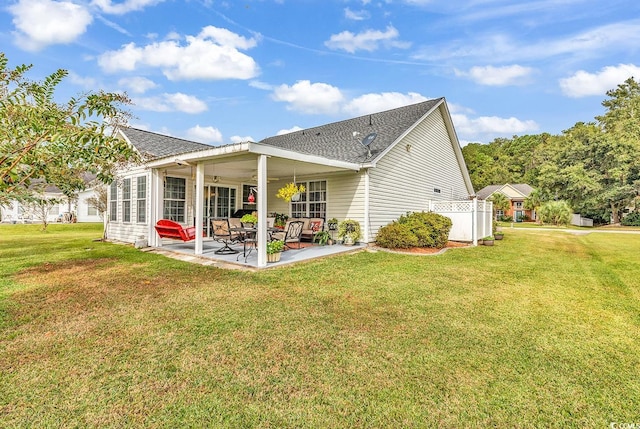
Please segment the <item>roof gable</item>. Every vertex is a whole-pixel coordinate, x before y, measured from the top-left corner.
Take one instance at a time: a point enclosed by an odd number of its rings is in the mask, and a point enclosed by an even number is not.
[[[480,199],[486,200],[488,198],[495,192],[499,191],[509,198],[525,198],[529,196],[533,189],[530,185],[526,184],[505,184],[503,185],[489,185],[478,191],[477,196]]]
[[[357,163],[370,162],[383,155],[391,145],[426,114],[444,99],[440,98],[411,105],[311,128],[261,140],[259,143],[298,152],[310,154],[343,161]],[[370,133],[376,133],[376,137],[370,145],[371,157],[368,156],[368,150],[360,143]]]
[[[143,156],[153,158],[157,158],[202,150],[211,149],[213,146],[160,134],[128,127],[120,129],[121,133],[130,144]]]

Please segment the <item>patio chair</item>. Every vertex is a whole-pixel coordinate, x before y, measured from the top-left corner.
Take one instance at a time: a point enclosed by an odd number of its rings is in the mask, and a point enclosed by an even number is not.
[[[293,243],[298,243],[297,249],[300,249],[300,245],[304,223],[303,221],[288,221],[284,232],[279,232],[272,234],[272,240],[280,240],[284,241],[286,248],[293,249]]]
[[[211,220],[213,239],[225,245],[213,253],[219,254],[235,254],[240,252],[232,248],[228,245],[239,243],[242,239],[242,234],[237,231],[232,231],[229,222],[228,218],[215,218]]]

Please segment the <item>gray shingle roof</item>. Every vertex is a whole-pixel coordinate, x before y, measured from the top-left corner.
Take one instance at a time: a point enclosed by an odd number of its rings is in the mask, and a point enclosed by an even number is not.
[[[375,159],[402,134],[443,99],[439,98],[394,109],[294,132],[262,140],[258,143],[273,146],[301,153],[305,153],[343,161],[358,163]],[[367,150],[360,142],[368,135],[374,132],[378,134],[370,146],[372,158],[368,158]]]
[[[268,145],[296,152],[320,156],[336,160],[359,163],[375,159],[423,116],[443,99],[439,98],[398,108],[315,127],[278,136],[269,137],[260,141],[259,144]],[[213,146],[132,128],[123,128],[122,132],[142,155],[158,158],[209,149]],[[371,155],[369,159],[367,150],[360,142],[371,133],[378,134],[370,145]]]
[[[134,128],[124,128],[120,130],[129,140],[134,147],[144,156],[148,156],[152,158],[157,158],[202,150],[211,149],[213,146],[155,133]]]
[[[489,197],[493,193],[498,190],[502,189],[506,185],[489,185],[477,192],[477,197],[483,200]],[[509,184],[509,186],[513,187],[521,193],[526,197],[532,192],[534,188],[527,184]]]

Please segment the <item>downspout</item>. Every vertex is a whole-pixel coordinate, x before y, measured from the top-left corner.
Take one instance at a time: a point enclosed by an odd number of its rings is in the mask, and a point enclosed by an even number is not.
[[[371,237],[370,224],[370,182],[369,169],[367,168],[364,173],[365,182],[364,184],[365,188],[364,193],[364,230],[366,235],[365,239],[365,243],[369,243]]]

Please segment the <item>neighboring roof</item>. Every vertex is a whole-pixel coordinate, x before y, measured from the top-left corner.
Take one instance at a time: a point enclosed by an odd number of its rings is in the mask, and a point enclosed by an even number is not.
[[[490,196],[497,191],[501,191],[506,187],[510,187],[521,193],[523,197],[528,197],[534,188],[527,184],[505,184],[503,185],[489,185],[477,192],[478,199],[486,200]]]
[[[371,161],[381,154],[403,134],[427,113],[444,99],[439,98],[386,111],[375,113],[286,134],[267,138],[258,143],[298,152],[321,156],[326,158],[349,162],[360,163],[366,161]],[[371,156],[369,159],[367,149],[360,143],[366,136],[375,132],[377,136],[370,145]]]
[[[153,158],[157,158],[202,150],[211,149],[212,146],[187,140],[164,135],[134,128],[127,127],[120,130],[125,137],[138,151],[141,155]]]

